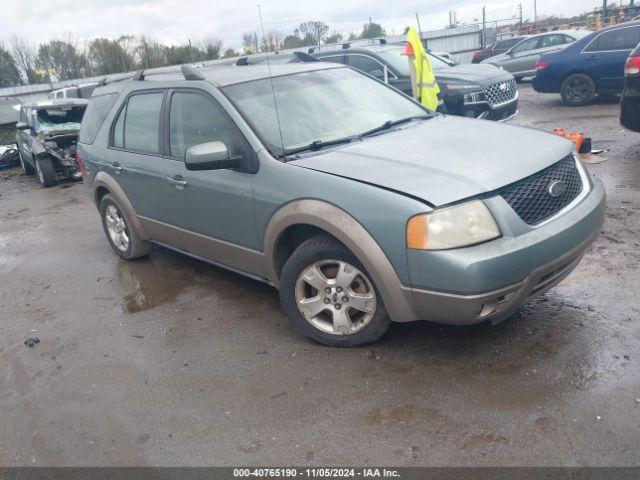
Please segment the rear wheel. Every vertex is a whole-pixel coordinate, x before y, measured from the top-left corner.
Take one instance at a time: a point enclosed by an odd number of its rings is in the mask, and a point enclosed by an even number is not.
[[[100,210],[103,227],[108,240],[114,251],[121,257],[128,260],[139,258],[147,255],[150,250],[150,244],[139,236],[131,224],[130,220],[110,194],[106,194],[100,201]]]
[[[24,160],[23,155],[20,149],[18,149],[19,158],[21,166],[23,170],[26,175],[32,175],[36,172],[32,165]]]
[[[343,245],[331,237],[322,235],[311,238],[299,246],[285,264],[281,277],[280,297],[283,308],[296,328],[309,338],[326,345],[348,347],[361,345],[375,341],[387,331],[390,321],[381,298],[369,275],[355,256]]]
[[[50,187],[56,185],[57,183],[55,172],[51,159],[47,157],[39,157],[35,159],[36,172],[40,182],[43,187]]]
[[[565,79],[562,84],[560,89],[561,97],[564,103],[569,106],[583,106],[588,104],[595,98],[595,85],[593,81],[588,75],[582,74],[574,74]]]

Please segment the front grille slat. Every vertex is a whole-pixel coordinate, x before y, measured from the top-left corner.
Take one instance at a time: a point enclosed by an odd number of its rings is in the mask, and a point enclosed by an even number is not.
[[[498,192],[527,225],[536,225],[553,216],[574,200],[580,193],[584,187],[573,156],[569,155],[562,160],[533,175],[502,188]],[[563,193],[555,197],[549,193],[549,188],[552,183],[557,181],[564,182],[566,189]]]
[[[485,96],[489,104],[494,107],[513,101],[517,95],[517,85],[515,79],[498,82],[491,85],[485,89]]]

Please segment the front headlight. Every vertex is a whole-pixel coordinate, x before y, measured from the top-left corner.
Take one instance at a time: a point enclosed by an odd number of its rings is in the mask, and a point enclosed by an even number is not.
[[[476,91],[474,92],[466,93],[464,96],[464,104],[472,104],[485,103],[487,102],[485,92],[483,91]]]
[[[431,213],[418,215],[410,219],[407,225],[407,247],[412,249],[441,250],[463,247],[487,241],[499,237],[501,232],[490,211],[481,200],[474,200],[462,204],[435,210]]]

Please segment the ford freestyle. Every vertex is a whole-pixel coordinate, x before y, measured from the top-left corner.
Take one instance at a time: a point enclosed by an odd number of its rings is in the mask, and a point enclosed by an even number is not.
[[[278,287],[283,310],[298,330],[320,343],[351,347],[379,339],[392,321],[424,320],[460,325],[505,319],[530,298],[552,288],[572,271],[599,232],[605,215],[604,185],[589,175],[567,140],[535,130],[433,113],[386,84],[341,65],[314,62],[295,64],[191,68],[156,74],[138,72],[132,80],[107,84],[95,90],[80,131],[79,156],[86,185],[99,210],[105,234],[115,253],[127,260],[147,255],[151,243],[163,245]]]

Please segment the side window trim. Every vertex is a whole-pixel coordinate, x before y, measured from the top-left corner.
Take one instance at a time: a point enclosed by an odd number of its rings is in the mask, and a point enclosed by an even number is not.
[[[362,53],[355,52],[355,53],[346,53],[347,66],[352,67],[352,66],[349,61],[349,57],[357,56],[364,57],[373,61],[380,65],[381,69],[385,69],[385,64],[376,58],[372,56]],[[396,79],[399,77],[395,73],[393,69],[388,65],[386,65],[387,71],[388,71],[389,79]],[[369,75],[369,72],[364,72]]]
[[[250,164],[257,164],[257,158],[253,148],[243,133],[233,120],[227,111],[213,95],[202,89],[190,87],[172,88],[166,92],[163,104],[163,109],[161,125],[162,127],[163,149],[163,158],[174,161],[180,162],[184,164],[185,158],[171,155],[170,134],[171,124],[170,126],[171,104],[172,98],[175,93],[191,93],[200,95],[212,101],[221,111],[232,128],[246,146],[247,150],[252,154],[254,158],[250,160]],[[247,172],[252,173],[257,172],[250,168]]]
[[[580,54],[587,53],[585,54],[602,53],[614,52],[623,51],[632,51],[634,48],[627,48],[608,50],[599,50],[589,51],[588,48],[602,36],[612,32],[617,32],[624,29],[633,28],[640,28],[636,25],[632,25],[630,26],[626,26],[606,31],[607,32],[602,32],[595,36],[580,52]]]
[[[164,128],[164,113],[168,89],[164,88],[155,88],[146,90],[136,90],[129,92],[118,108],[117,112],[111,123],[109,131],[109,140],[107,148],[114,150],[139,154],[157,157],[164,157],[164,142],[163,138]],[[163,97],[159,114],[158,143],[158,152],[151,152],[127,148],[124,142],[124,130],[123,133],[123,147],[114,146],[114,133],[115,127],[123,110],[127,109],[130,98],[138,95],[151,94],[153,93],[162,93]],[[123,122],[123,131],[126,124],[126,116],[127,112],[125,111]]]

